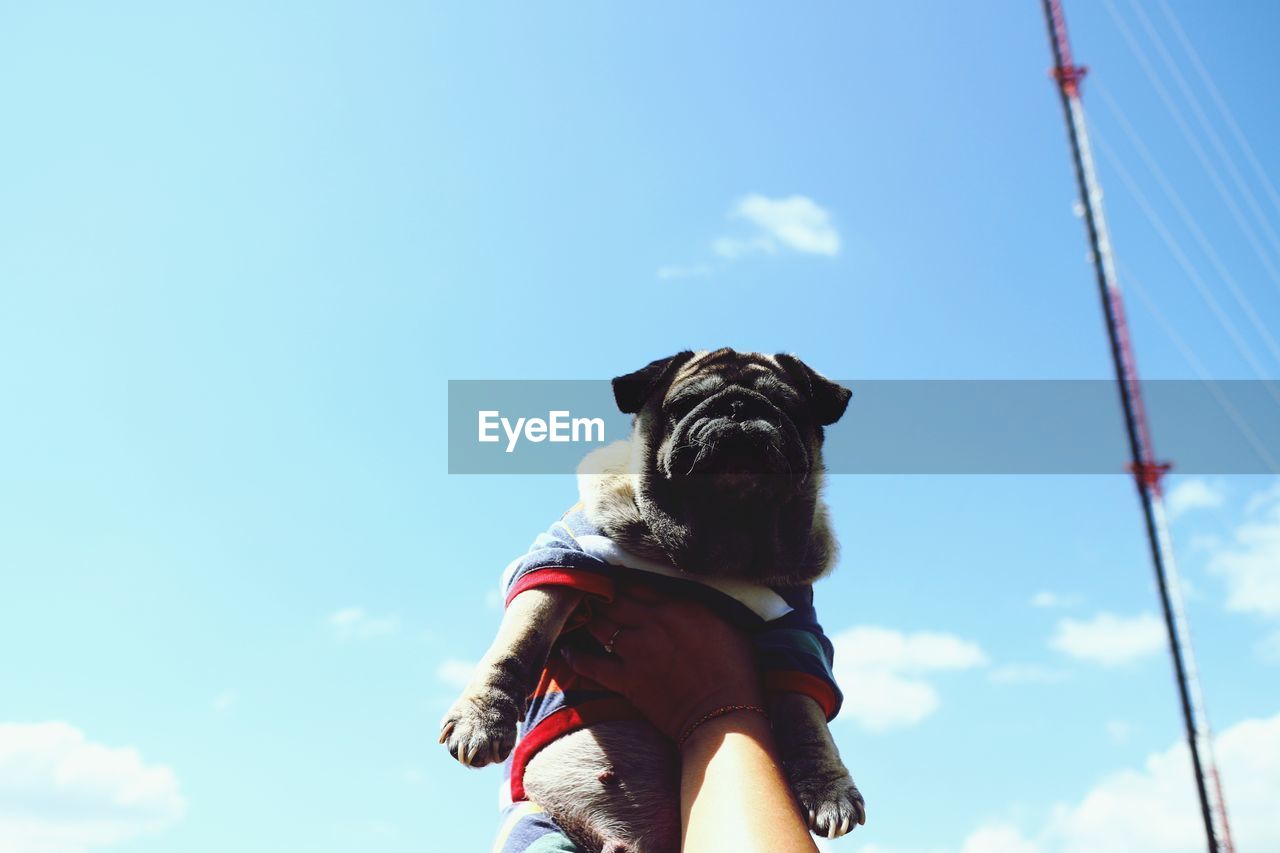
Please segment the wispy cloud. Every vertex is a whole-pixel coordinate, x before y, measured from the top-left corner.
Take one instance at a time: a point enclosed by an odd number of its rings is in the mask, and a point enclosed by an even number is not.
[[[436,674],[437,679],[446,685],[459,689],[466,687],[470,680],[476,666],[475,662],[456,659],[446,659],[437,667]]]
[[[1226,498],[1221,484],[1212,484],[1202,479],[1195,478],[1181,481],[1167,493],[1166,502],[1169,518],[1175,519],[1192,510],[1220,507]]]
[[[1254,516],[1234,530],[1231,543],[1212,555],[1208,565],[1210,572],[1222,578],[1227,590],[1226,608],[1234,611],[1252,613],[1273,619],[1280,618],[1280,490],[1272,489],[1253,496],[1249,503],[1249,514]]]
[[[1081,597],[1064,595],[1048,590],[1042,590],[1033,595],[1030,600],[1030,604],[1035,607],[1047,609],[1068,607],[1080,604]]]
[[[1250,497],[1246,505],[1246,512],[1250,514],[1258,513],[1280,502],[1280,479],[1268,489],[1256,493]]]
[[[965,670],[986,665],[987,657],[978,644],[950,634],[929,632],[904,633],[891,629],[869,626],[860,626],[839,633],[832,638],[836,651],[836,678],[846,696],[842,713],[872,732],[915,725],[936,711],[940,703],[938,692],[927,676],[943,671]]]
[[[1014,827],[996,824],[980,827],[966,838],[959,853],[1041,853],[1041,848],[1034,842],[1026,838]]]
[[[1146,613],[1129,616],[1120,616],[1102,611],[1089,620],[1062,619],[1058,623],[1056,631],[1050,641],[1050,646],[1073,658],[1106,666],[1116,666],[1132,662],[1157,652],[1163,647],[1165,640],[1165,628],[1161,620],[1152,614]]]
[[[172,769],[145,762],[135,749],[105,746],[88,740],[80,730],[62,721],[31,724],[0,724],[0,792],[13,792],[0,811],[0,850],[22,853],[81,853],[157,832],[179,821],[187,807]]]
[[[965,853],[1076,853],[1083,851],[1142,851],[1146,853],[1195,853],[1204,847],[1203,829],[1193,787],[1189,785],[1190,759],[1186,746],[1180,743],[1148,757],[1141,768],[1116,771],[1102,778],[1075,802],[1060,802],[1050,809],[1048,818],[1036,831],[1027,834],[1011,823],[990,825],[970,835],[960,848]],[[1238,850],[1280,850],[1280,821],[1275,820],[1275,792],[1280,789],[1280,716],[1239,722],[1217,737],[1217,755],[1229,787],[1232,834]],[[986,839],[994,843],[974,843]]]
[[[752,255],[777,255],[787,253],[833,257],[841,252],[841,238],[829,212],[812,199],[802,195],[772,198],[753,192],[739,199],[729,211],[728,219],[746,226],[736,233],[718,236],[710,242],[711,252],[722,261],[733,262]],[[717,266],[709,263],[700,263],[667,265],[657,268],[657,278],[667,280],[708,277],[715,274]]]
[[[713,242],[713,251],[722,256],[731,259],[755,252],[775,253],[781,250],[832,257],[839,255],[841,240],[828,211],[806,196],[796,195],[774,199],[758,194],[751,194],[738,201],[730,215],[732,219],[744,220],[755,227],[755,232],[745,237],[724,237]]]
[[[1205,551],[1210,552],[1218,550],[1223,544],[1220,537],[1213,534],[1198,533],[1192,535],[1188,541],[1189,549],[1197,551]]]
[[[395,615],[378,617],[370,615],[361,607],[347,607],[334,612],[327,619],[328,626],[340,639],[347,640],[389,635],[395,633],[399,627],[399,619]]]

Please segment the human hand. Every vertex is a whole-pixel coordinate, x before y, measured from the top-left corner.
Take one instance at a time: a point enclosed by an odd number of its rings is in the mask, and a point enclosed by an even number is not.
[[[660,732],[675,741],[706,714],[729,705],[761,705],[761,690],[752,648],[745,636],[703,605],[686,599],[666,599],[644,588],[633,588],[618,596],[612,603],[598,607],[585,627],[608,652],[594,653],[567,647],[562,652],[571,669],[626,697]]]

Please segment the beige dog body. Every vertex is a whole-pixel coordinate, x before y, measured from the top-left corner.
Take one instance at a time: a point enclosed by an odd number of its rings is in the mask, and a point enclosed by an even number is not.
[[[731,577],[762,583],[809,583],[831,568],[836,549],[818,493],[821,481],[821,427],[842,415],[849,394],[791,358],[721,350],[710,353],[684,353],[614,381],[620,407],[637,415],[631,439],[601,450],[585,461],[579,479],[582,500],[591,521],[629,552],[673,563],[692,578]],[[561,737],[537,753],[525,767],[524,790],[586,851],[673,853],[679,849],[678,760],[674,747],[644,720],[623,720],[589,726]],[[517,727],[554,644],[583,594],[569,587],[539,587],[523,591],[510,601],[497,635],[472,680],[444,718],[440,740],[461,763],[476,767],[505,759],[514,746]],[[831,739],[823,709],[808,695],[773,691],[768,700],[778,750],[796,796],[816,832],[833,838],[865,820],[865,806]],[[684,514],[663,491],[688,461],[690,441],[698,444],[690,472],[710,456],[708,483],[727,494],[724,517]],[[762,470],[743,472],[734,429],[743,401],[760,409]],[[692,389],[704,395],[684,421],[667,412],[668,402]],[[717,448],[734,447],[730,471],[717,467]],[[784,404],[790,407],[786,422],[767,432]],[[759,529],[782,530],[770,541],[758,542]],[[818,411],[813,424],[805,422],[801,403]],[[766,525],[749,520],[752,513],[765,513]]]

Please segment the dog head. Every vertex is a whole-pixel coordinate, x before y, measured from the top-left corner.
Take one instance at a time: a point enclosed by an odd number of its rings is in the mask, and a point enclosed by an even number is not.
[[[680,490],[698,493],[701,498],[734,502],[759,498],[784,499],[816,487],[815,476],[821,469],[822,428],[837,421],[845,411],[852,392],[827,379],[794,356],[745,353],[725,348],[703,353],[685,352],[653,362],[643,368],[612,380],[615,399],[622,412],[635,415],[632,451],[643,455],[642,467]]]

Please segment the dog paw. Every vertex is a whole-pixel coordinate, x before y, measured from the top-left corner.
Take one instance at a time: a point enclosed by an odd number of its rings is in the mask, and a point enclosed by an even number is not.
[[[829,838],[836,838],[849,832],[854,826],[864,824],[866,820],[865,802],[853,781],[845,772],[835,776],[820,778],[792,779],[793,788],[807,817],[809,828],[816,834]]]
[[[462,696],[445,715],[441,723],[440,741],[454,758],[465,766],[480,767],[504,760],[515,744],[518,709],[516,704],[506,696],[496,693],[488,696]]]

